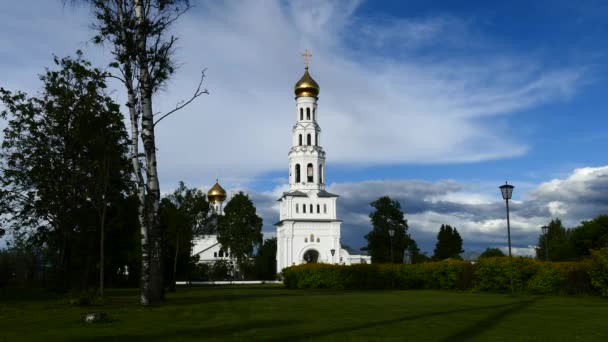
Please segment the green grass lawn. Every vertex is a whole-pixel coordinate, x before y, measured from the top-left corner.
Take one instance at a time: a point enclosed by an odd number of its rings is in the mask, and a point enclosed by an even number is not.
[[[458,292],[423,291],[313,291],[291,290],[269,286],[265,287],[214,287],[179,288],[177,293],[168,295],[165,305],[145,309],[137,305],[138,294],[137,290],[110,290],[105,304],[86,307],[70,306],[66,298],[32,291],[25,293],[12,290],[0,290],[0,341],[106,341],[110,340],[147,341],[372,341],[545,341],[608,341],[608,299],[597,297],[509,296],[505,295]],[[112,321],[108,323],[86,324],[80,321],[81,313],[107,311]]]

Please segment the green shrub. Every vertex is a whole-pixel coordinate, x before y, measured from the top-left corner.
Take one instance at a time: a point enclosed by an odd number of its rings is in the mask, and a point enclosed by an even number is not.
[[[545,263],[540,264],[538,270],[530,280],[528,284],[528,290],[533,293],[540,294],[559,294],[562,290],[562,285],[566,277],[566,273],[564,268],[559,267],[559,265],[554,263],[545,262]]]
[[[590,270],[591,284],[598,290],[602,296],[608,296],[608,247],[597,250],[592,250],[591,253],[592,258]]]

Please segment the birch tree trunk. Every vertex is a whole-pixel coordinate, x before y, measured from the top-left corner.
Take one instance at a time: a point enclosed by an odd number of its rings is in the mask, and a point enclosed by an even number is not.
[[[163,299],[163,288],[160,223],[159,211],[160,207],[160,192],[157,168],[155,138],[152,103],[152,82],[149,70],[149,63],[147,53],[147,15],[143,0],[134,0],[135,8],[137,56],[139,71],[139,87],[141,110],[141,137],[144,151],[146,166],[146,182],[145,219],[147,226],[147,242],[149,270],[148,304],[153,304]]]

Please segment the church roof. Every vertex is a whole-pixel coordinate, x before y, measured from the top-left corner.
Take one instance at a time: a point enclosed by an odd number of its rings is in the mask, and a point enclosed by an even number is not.
[[[320,197],[339,197],[339,195],[333,194],[328,192],[324,190],[322,190],[318,192],[317,196]]]
[[[294,190],[296,191],[288,192],[284,192],[280,198],[276,201],[280,201],[283,198],[287,196],[298,197],[307,197],[309,196],[305,193],[298,190]]]

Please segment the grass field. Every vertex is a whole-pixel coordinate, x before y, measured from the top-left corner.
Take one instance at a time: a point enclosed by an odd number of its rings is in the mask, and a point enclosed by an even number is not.
[[[281,287],[265,287],[179,288],[177,293],[168,295],[166,303],[159,307],[143,308],[137,305],[138,292],[134,290],[110,290],[105,304],[86,307],[71,306],[65,297],[53,296],[40,292],[21,292],[5,290],[0,293],[0,341],[106,341],[116,340],[139,341],[410,341],[608,341],[608,300],[600,297],[550,297],[521,295],[513,297],[505,295],[430,291],[390,291],[342,292],[286,290]],[[86,324],[79,320],[82,313],[106,311],[112,320],[108,323]]]

